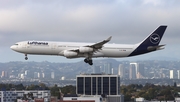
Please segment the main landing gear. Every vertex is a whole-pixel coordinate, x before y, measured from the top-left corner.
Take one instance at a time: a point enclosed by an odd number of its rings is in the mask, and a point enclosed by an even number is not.
[[[88,65],[93,65],[92,59],[86,59],[88,58],[84,59],[84,62],[90,64]]]
[[[25,60],[28,60],[27,54],[25,54]]]

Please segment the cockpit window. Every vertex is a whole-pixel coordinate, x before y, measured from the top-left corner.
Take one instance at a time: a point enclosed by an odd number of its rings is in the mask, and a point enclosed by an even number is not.
[[[15,44],[13,45],[17,45],[19,44]]]

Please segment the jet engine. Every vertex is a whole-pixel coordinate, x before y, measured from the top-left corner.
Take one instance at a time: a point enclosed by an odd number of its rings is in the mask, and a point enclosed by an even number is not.
[[[79,52],[84,53],[92,52],[93,50],[93,48],[89,47],[80,47],[79,50]]]
[[[68,58],[75,57],[79,54],[77,52],[65,50],[64,52],[64,56]]]

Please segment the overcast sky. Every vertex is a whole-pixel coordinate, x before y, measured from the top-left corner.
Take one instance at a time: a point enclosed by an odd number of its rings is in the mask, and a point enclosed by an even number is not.
[[[24,61],[24,55],[13,51],[8,47],[17,42],[27,40],[39,40],[58,41],[91,42],[97,42],[107,38],[107,37],[112,36],[110,43],[114,43],[131,44],[140,42],[142,40],[160,25],[169,25],[162,40],[160,44],[167,44],[165,49],[160,51],[155,52],[145,55],[137,56],[132,59],[148,59],[151,57],[170,57],[179,58],[180,56],[180,0],[0,0],[0,62],[17,61]],[[83,59],[76,59],[72,60],[57,56],[39,56],[29,55],[29,61],[40,61],[63,62],[68,62],[81,60]],[[126,60],[133,58],[120,58]]]

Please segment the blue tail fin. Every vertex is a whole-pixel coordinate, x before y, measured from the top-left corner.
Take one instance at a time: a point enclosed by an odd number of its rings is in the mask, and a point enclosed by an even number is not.
[[[160,42],[162,37],[163,37],[163,35],[167,27],[168,26],[159,26],[156,30],[145,39],[140,45],[140,46],[144,45],[149,46],[155,46],[159,45]]]
[[[155,51],[157,49],[162,37],[163,37],[163,35],[167,27],[168,26],[163,26],[165,25],[161,26],[160,26],[152,33],[145,39],[140,43],[138,44],[139,46],[128,56],[132,56],[146,53],[153,51]],[[154,46],[154,49],[150,50],[148,50],[149,47],[153,48]]]

